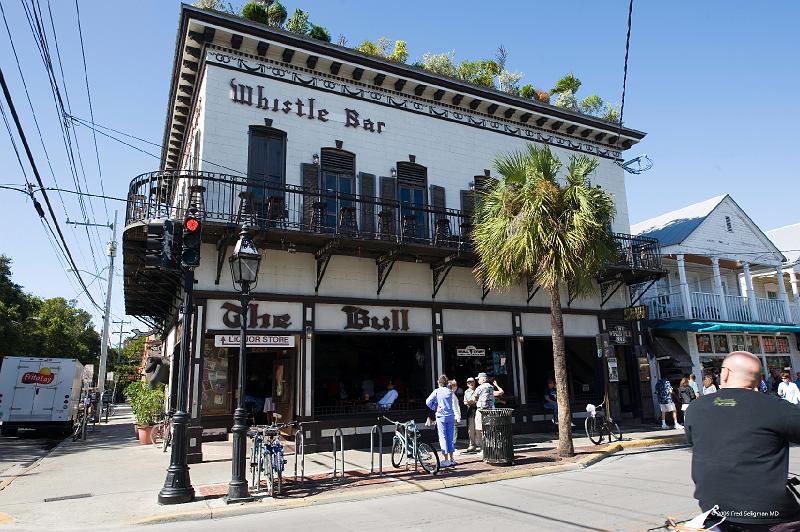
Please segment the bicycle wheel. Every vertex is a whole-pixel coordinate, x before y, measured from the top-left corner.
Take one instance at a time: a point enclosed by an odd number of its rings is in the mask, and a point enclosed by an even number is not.
[[[152,444],[155,448],[161,448],[164,435],[163,434],[164,426],[164,422],[160,422],[154,426],[150,434],[150,440]]]
[[[587,416],[585,420],[585,428],[587,436],[592,443],[598,446],[602,441],[603,437],[600,424],[596,417],[591,416]]]
[[[109,404],[107,408],[108,416],[113,417],[115,414],[115,407],[113,404]]]
[[[612,421],[606,423],[605,427],[609,434],[609,443],[614,439],[618,441],[622,440],[622,432],[617,423]]]
[[[405,445],[399,438],[395,437],[393,440],[391,455],[391,460],[392,464],[395,468],[399,468],[402,463],[405,453]]]
[[[163,431],[163,452],[166,452],[168,448],[172,443],[172,427],[170,421],[165,421],[165,425]]]
[[[424,470],[433,475],[437,474],[440,464],[438,453],[426,443],[418,443],[417,457]]]

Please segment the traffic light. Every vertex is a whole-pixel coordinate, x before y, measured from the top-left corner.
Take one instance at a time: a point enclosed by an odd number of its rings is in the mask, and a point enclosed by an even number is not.
[[[163,267],[164,237],[164,220],[155,220],[147,224],[146,228],[145,257],[144,261],[145,267],[150,269]]]
[[[182,239],[181,266],[186,267],[197,267],[200,263],[200,251],[201,245],[202,223],[198,209],[194,208],[189,208],[183,222]]]

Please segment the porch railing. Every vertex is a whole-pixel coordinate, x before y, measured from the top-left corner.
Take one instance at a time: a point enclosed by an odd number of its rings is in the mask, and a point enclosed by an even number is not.
[[[757,297],[756,302],[760,321],[767,323],[775,323],[786,324],[790,323],[789,317],[787,316],[783,301],[778,299],[758,298]]]
[[[692,317],[695,319],[710,320],[718,320],[722,319],[720,308],[719,296],[716,294],[700,292],[691,292]]]
[[[726,295],[725,298],[726,307],[729,321],[746,322],[752,321],[751,313],[747,297],[742,296]]]
[[[800,307],[798,307],[797,302],[791,303],[792,324],[800,324]]]
[[[660,245],[658,240],[654,238],[635,236],[616,232],[613,236],[617,247],[618,255],[615,266],[628,267],[632,269],[659,270],[662,268]]]
[[[653,319],[666,319],[685,318],[684,311],[681,297],[679,292],[668,294],[658,295],[646,300],[645,304],[647,304],[649,309],[649,316]]]

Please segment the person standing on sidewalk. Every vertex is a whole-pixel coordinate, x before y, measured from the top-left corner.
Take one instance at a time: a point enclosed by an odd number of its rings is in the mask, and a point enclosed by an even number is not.
[[[715,393],[717,391],[717,387],[714,383],[714,379],[712,375],[709,374],[704,377],[703,386],[703,396]]]
[[[694,391],[690,385],[690,380],[685,377],[681,380],[678,391],[681,401],[681,409],[684,413],[688,408],[690,403],[696,399],[697,397]]]
[[[453,406],[454,417],[453,432],[453,446],[457,442],[458,428],[462,418],[461,413],[461,409],[457,391],[458,391],[458,386],[457,381],[454,379],[448,382],[448,385],[453,394],[452,398]]]
[[[464,453],[472,453],[478,451],[479,443],[478,437],[476,431],[475,418],[477,409],[476,404],[476,399],[475,380],[472,376],[467,379],[467,389],[464,393],[464,404],[467,408],[466,417],[467,415],[467,423],[469,442],[468,446]]]
[[[672,386],[668,379],[662,377],[655,386],[658,400],[660,405],[662,424],[662,429],[667,429],[669,428],[666,423],[666,414],[671,411],[675,429],[681,429],[684,427],[678,423],[676,409],[672,396],[673,390]]]
[[[696,381],[696,375],[692,372],[688,377],[689,381],[687,382],[694,392],[695,396],[695,398],[700,397],[701,393],[700,392],[699,387]]]
[[[492,380],[492,383],[488,382],[488,375],[484,372],[478,373],[478,381],[479,385],[476,389],[476,404],[477,410],[475,418],[475,424],[481,449],[484,447],[482,424],[482,418],[481,409],[495,409],[495,397],[503,396],[504,392],[496,382],[496,380]]]
[[[778,396],[792,404],[797,405],[800,401],[800,390],[795,383],[790,380],[790,374],[786,372],[781,374],[782,381],[778,387]]]
[[[434,390],[426,400],[426,404],[431,410],[435,411],[439,441],[444,459],[441,463],[441,467],[446,467],[456,465],[453,456],[454,449],[453,438],[453,430],[455,417],[453,409],[453,398],[454,394],[448,386],[448,380],[446,375],[441,375],[438,380],[438,388]]]
[[[789,472],[789,443],[800,444],[800,409],[770,394],[758,393],[760,360],[750,352],[738,351],[730,354],[723,361],[721,375],[721,388],[717,393],[699,398],[687,412],[686,423],[687,442],[692,448],[692,478],[695,484],[694,496],[704,512],[717,505],[726,519],[719,527],[722,531],[787,532],[800,530],[800,505],[787,488],[786,483]]]

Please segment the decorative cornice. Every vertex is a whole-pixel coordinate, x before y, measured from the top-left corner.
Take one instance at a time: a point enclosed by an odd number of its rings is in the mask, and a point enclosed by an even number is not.
[[[381,87],[356,82],[320,71],[256,56],[214,45],[206,45],[205,63],[283,82],[309,87],[314,89],[431,117],[563,148],[613,160],[620,158],[621,151],[592,142],[584,138],[562,134],[528,124],[520,120],[509,120],[461,108],[438,101],[409,95]]]

